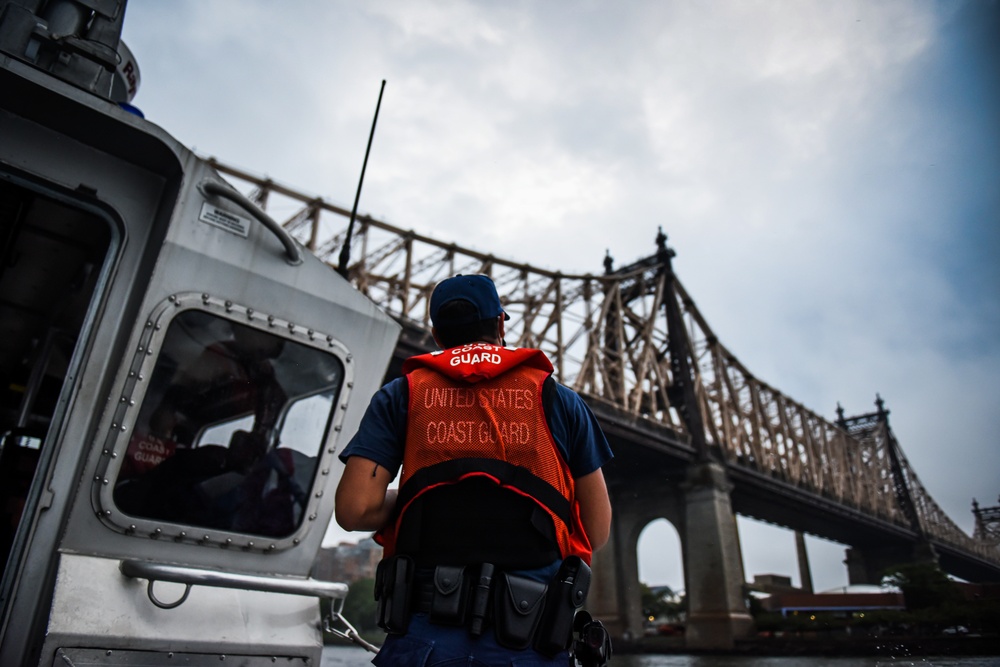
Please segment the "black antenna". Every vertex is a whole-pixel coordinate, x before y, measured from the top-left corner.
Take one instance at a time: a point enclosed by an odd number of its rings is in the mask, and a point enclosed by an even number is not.
[[[346,234],[344,243],[341,249],[337,271],[340,275],[346,279],[348,278],[348,267],[353,229],[367,163],[372,143],[383,93],[386,82],[383,78],[381,85],[380,91],[370,134],[367,146],[355,199],[348,228]]]

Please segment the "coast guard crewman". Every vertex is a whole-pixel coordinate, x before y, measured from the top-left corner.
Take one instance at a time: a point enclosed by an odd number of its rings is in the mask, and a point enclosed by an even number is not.
[[[357,433],[339,457],[347,464],[336,495],[336,520],[345,530],[374,530],[385,551],[376,580],[379,623],[389,633],[374,665],[474,664],[479,665],[567,665],[574,617],[586,598],[592,552],[607,543],[612,512],[601,467],[613,456],[593,413],[576,393],[551,379],[552,365],[542,351],[505,346],[505,314],[493,281],[485,275],[459,275],[438,283],[429,302],[433,336],[442,350],[408,359],[403,365],[403,376],[385,385],[373,398]],[[402,465],[399,492],[387,489]]]

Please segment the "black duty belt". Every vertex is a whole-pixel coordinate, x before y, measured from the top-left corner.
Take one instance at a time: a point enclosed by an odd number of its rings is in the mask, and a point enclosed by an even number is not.
[[[417,577],[412,558],[396,555],[380,562],[376,576],[376,594],[379,625],[388,632],[405,633],[411,613],[426,613],[432,623],[451,626],[465,626],[473,636],[478,636],[491,625],[498,642],[505,647],[517,650],[533,647],[540,652],[552,655],[569,648],[572,638],[574,618],[584,604],[590,581],[591,570],[578,556],[565,559],[555,578],[548,583],[496,569],[490,563],[462,566],[436,566],[431,577]]]

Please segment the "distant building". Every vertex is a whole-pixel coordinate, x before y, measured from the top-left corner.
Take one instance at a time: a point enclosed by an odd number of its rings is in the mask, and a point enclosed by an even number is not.
[[[905,608],[904,595],[897,589],[887,589],[876,586],[860,585],[849,586],[816,593],[807,592],[792,585],[790,577],[774,574],[755,575],[753,583],[748,586],[752,595],[757,598],[765,611],[778,612],[784,615],[800,613],[833,613],[837,615],[872,610],[900,610]]]
[[[813,594],[801,592],[793,592],[773,594],[762,601],[763,608],[768,611],[778,612],[785,616],[791,613],[807,613],[830,612],[838,614],[879,610],[905,610],[905,603],[903,594],[897,590],[888,590],[873,586],[848,586],[835,590]]]
[[[382,557],[382,547],[376,543],[370,537],[355,544],[344,541],[334,547],[321,549],[313,567],[312,576],[317,579],[347,583],[351,583],[363,578],[374,578],[377,565]]]
[[[802,593],[802,590],[792,585],[791,578],[787,576],[774,574],[758,574],[754,576],[753,583],[748,586],[750,590],[772,595],[777,594],[796,592]]]

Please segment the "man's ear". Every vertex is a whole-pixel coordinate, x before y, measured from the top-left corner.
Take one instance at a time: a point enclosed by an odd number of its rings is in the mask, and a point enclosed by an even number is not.
[[[501,341],[501,344],[506,344],[504,343],[505,335],[505,320],[503,315],[498,316],[498,340]]]
[[[438,335],[437,328],[432,326],[431,332],[434,340],[438,347],[443,350],[444,347]]]

